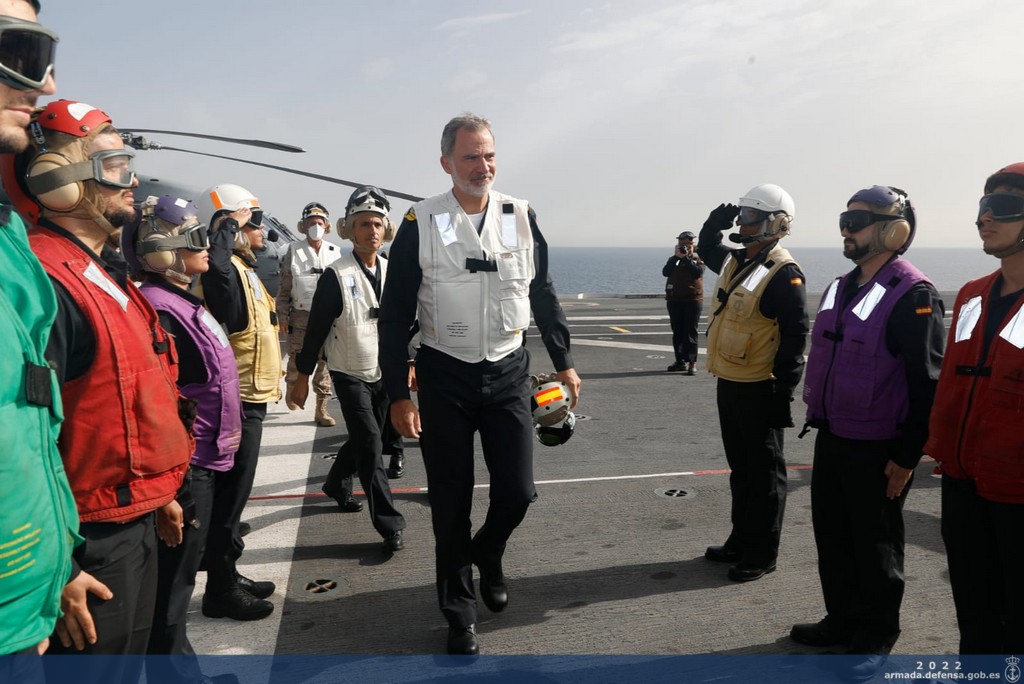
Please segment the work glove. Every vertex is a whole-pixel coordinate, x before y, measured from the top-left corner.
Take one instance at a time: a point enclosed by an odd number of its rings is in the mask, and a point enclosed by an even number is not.
[[[790,388],[776,381],[773,385],[773,390],[766,409],[768,422],[768,426],[772,428],[786,428],[795,426],[792,416],[791,409],[791,404],[793,400],[793,392]]]
[[[731,204],[720,204],[718,207],[711,211],[703,228],[711,228],[717,231],[723,231],[731,229],[739,212],[739,208],[735,205]]]
[[[193,434],[193,427],[196,419],[197,411],[197,402],[192,399],[181,396],[178,399],[178,413],[179,417],[186,428],[190,435]]]

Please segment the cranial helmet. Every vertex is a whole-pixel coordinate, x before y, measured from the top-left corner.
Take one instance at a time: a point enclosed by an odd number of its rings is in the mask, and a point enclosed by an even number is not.
[[[121,188],[132,188],[135,180],[132,150],[122,148],[89,152],[94,139],[112,126],[110,116],[88,104],[67,100],[57,100],[35,111],[29,127],[30,144],[23,152],[3,155],[0,171],[4,186],[15,206],[28,222],[35,224],[41,217],[68,216],[94,220],[110,234],[117,230],[103,217],[106,201],[99,191],[99,185]]]
[[[792,221],[795,216],[795,204],[788,192],[779,186],[772,184],[762,184],[753,188],[740,198],[738,205],[740,209],[739,220],[740,224],[760,222],[761,226],[759,233],[749,236],[744,236],[743,243],[757,243],[780,239],[789,234]]]
[[[885,221],[873,235],[866,254],[854,260],[858,264],[863,263],[875,255],[885,252],[905,253],[912,242],[916,232],[916,219],[914,210],[906,193],[897,187],[877,185],[856,192],[847,202],[847,208],[854,202],[860,202],[870,205],[873,213],[893,216],[893,220]]]
[[[325,206],[317,202],[311,202],[303,208],[302,215],[297,227],[300,234],[307,234],[307,220],[315,218],[321,218],[325,224],[325,233],[331,231],[330,215]]]
[[[1024,190],[1024,162],[1018,162],[1002,168],[990,176],[986,181],[984,189],[985,196],[993,193],[997,187],[1005,187]],[[1002,259],[1024,250],[1024,226],[1021,231],[1016,242],[1008,248],[999,251],[987,252],[998,258]]]
[[[381,216],[385,226],[383,242],[393,241],[395,230],[389,218],[390,203],[384,192],[373,186],[360,186],[354,191],[347,202],[344,217],[338,220],[337,224],[339,237],[352,240],[353,216],[362,213],[373,213]]]
[[[261,230],[263,213],[259,201],[251,192],[240,186],[232,184],[219,184],[211,187],[203,191],[195,203],[198,209],[200,222],[207,224],[212,232],[218,228],[219,221],[226,215],[248,207],[252,213],[247,225]],[[239,230],[235,235],[234,249],[252,255],[251,245],[243,226],[239,226]]]
[[[533,388],[531,396],[531,409],[535,430],[539,441],[546,446],[557,446],[566,442],[574,433],[576,418],[570,410],[572,402],[572,393],[568,386],[557,380],[555,374],[544,374],[530,377]]]
[[[209,248],[207,225],[198,221],[198,209],[195,204],[184,199],[166,195],[159,198],[150,195],[143,203],[140,219],[125,227],[121,234],[121,248],[123,256],[134,272],[148,272],[163,275],[186,284],[191,282],[191,276],[185,274],[185,268],[179,249],[201,252]]]

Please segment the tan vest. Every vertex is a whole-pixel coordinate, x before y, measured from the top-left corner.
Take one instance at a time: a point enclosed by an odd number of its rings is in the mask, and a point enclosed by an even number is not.
[[[332,371],[341,372],[368,383],[375,382],[382,377],[378,362],[378,319],[370,312],[380,307],[372,285],[356,262],[357,256],[353,253],[332,263],[330,267],[335,271],[342,294],[343,304],[343,314],[335,319],[325,346],[328,368]],[[388,264],[386,259],[378,257],[382,290],[386,279]]]
[[[229,336],[238,367],[242,400],[251,403],[265,403],[280,400],[281,360],[277,326],[271,323],[271,313],[276,311],[275,303],[257,276],[255,271],[236,255],[232,255],[231,261],[239,274],[248,311],[248,327]]]
[[[785,248],[774,246],[766,256],[765,261],[741,273],[742,280],[734,287],[734,279],[737,275],[737,262],[732,255],[727,257],[718,280],[718,291],[731,292],[725,305],[717,315],[713,315],[708,327],[708,370],[719,378],[737,382],[754,382],[772,379],[775,356],[780,343],[778,321],[764,317],[760,311],[760,300],[768,284],[781,268],[795,261]],[[715,299],[716,308],[721,304]]]
[[[528,220],[528,202],[491,191],[480,234],[450,192],[427,199],[413,206],[418,225],[422,278],[418,296],[420,333],[423,344],[466,362],[497,361],[521,346],[523,334],[530,322],[529,286],[535,274],[533,237]],[[467,267],[467,258],[476,266],[476,272]]]
[[[307,239],[300,242],[294,242],[289,245],[289,265],[292,278],[292,285],[290,306],[296,310],[309,311],[311,307],[312,299],[321,273],[341,256],[341,248],[322,240],[319,252],[313,249]]]

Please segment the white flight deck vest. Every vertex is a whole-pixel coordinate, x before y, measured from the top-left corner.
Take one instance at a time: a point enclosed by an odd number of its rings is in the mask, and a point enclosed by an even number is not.
[[[366,382],[375,382],[382,377],[378,361],[378,322],[377,315],[379,304],[372,285],[357,262],[358,256],[353,252],[333,262],[329,267],[335,271],[343,298],[343,312],[334,322],[324,346],[329,370],[341,372]],[[383,291],[389,261],[378,256],[377,262],[380,266],[380,284]]]
[[[292,276],[291,305],[296,310],[309,311],[316,286],[323,269],[327,268],[341,256],[341,251],[339,247],[324,240],[321,244],[319,253],[313,249],[308,240],[304,239],[300,242],[294,242],[288,247],[291,251],[290,258],[290,268]],[[314,273],[314,268],[321,271]]]
[[[497,361],[522,345],[522,337],[530,322],[529,286],[535,275],[534,243],[528,217],[528,202],[491,191],[480,235],[450,191],[413,205],[419,231],[419,259],[422,275],[418,298],[421,342],[464,362]],[[467,259],[474,260],[475,273],[467,265]]]

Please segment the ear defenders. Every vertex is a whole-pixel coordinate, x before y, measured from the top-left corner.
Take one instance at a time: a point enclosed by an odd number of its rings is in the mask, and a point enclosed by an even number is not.
[[[901,216],[882,224],[873,237],[872,248],[887,251],[900,252],[908,243],[912,230],[909,220]]]
[[[773,237],[777,235],[781,237],[789,234],[792,222],[792,217],[782,212],[777,212],[769,217],[764,233],[767,236]]]
[[[62,213],[70,212],[79,206],[85,195],[84,181],[92,178],[91,166],[81,162],[75,162],[60,152],[43,152],[30,161],[26,171],[26,181],[28,188],[40,205],[49,210]]]

